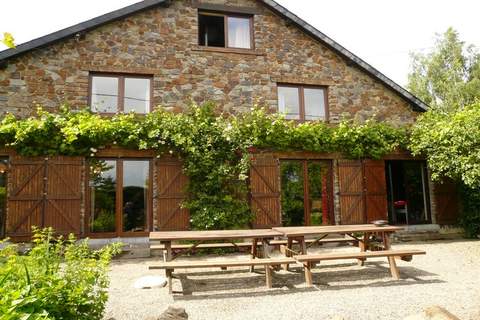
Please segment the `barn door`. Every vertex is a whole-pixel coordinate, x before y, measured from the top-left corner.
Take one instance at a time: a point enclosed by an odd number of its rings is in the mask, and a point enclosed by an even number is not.
[[[156,162],[157,172],[157,194],[156,198],[157,204],[157,222],[158,230],[162,231],[185,230],[189,230],[189,214],[188,209],[182,208],[181,205],[185,197],[185,189],[189,180],[184,174],[182,170],[182,163],[175,159],[169,159],[167,160],[159,160]]]
[[[339,193],[341,221],[342,224],[360,224],[365,222],[365,208],[364,185],[364,179],[362,161],[339,160],[338,165]]]
[[[254,228],[266,228],[276,226],[281,226],[280,199],[280,176],[279,163],[278,159],[270,158],[266,159],[257,159],[252,162],[250,173],[250,192],[251,206],[252,210],[255,214],[255,218],[253,224]]]
[[[6,230],[7,236],[14,238],[30,238],[32,226],[45,227],[52,227],[59,233],[65,234],[69,233],[80,234],[81,230],[80,223],[80,214],[82,197],[81,192],[83,159],[70,157],[36,158],[12,157],[10,164],[9,181],[10,187],[8,201],[7,223]]]
[[[459,214],[458,197],[456,186],[454,181],[445,177],[441,182],[435,183],[433,187],[434,199],[436,215],[436,222],[441,225],[446,225],[453,224],[457,223],[458,215]]]
[[[365,196],[366,218],[368,223],[375,220],[388,220],[388,206],[387,191],[385,169],[385,162],[382,160],[364,160],[363,165],[364,163],[365,191]]]

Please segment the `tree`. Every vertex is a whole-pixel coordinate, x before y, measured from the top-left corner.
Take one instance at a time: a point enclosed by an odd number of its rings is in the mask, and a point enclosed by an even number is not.
[[[458,32],[451,27],[442,35],[437,35],[437,39],[433,50],[429,54],[412,53],[412,70],[408,78],[408,88],[411,92],[424,101],[433,109],[443,111],[455,111],[473,103],[480,97],[480,55],[473,45],[466,45],[460,38]]]
[[[15,48],[14,39],[11,33],[5,32],[3,36],[3,39],[0,40],[3,44],[10,48]]]

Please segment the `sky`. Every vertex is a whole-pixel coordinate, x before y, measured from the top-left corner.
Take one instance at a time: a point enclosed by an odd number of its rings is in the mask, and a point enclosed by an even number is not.
[[[401,85],[406,85],[410,64],[410,52],[428,52],[434,44],[436,34],[445,32],[450,25],[459,32],[462,40],[480,47],[480,20],[477,15],[480,10],[480,1],[474,0],[361,0],[337,0],[333,1],[319,0],[276,0],[282,5],[321,31]],[[0,32],[11,32],[19,44],[134,3],[139,0],[85,0],[79,1],[67,0],[3,0],[1,4]]]

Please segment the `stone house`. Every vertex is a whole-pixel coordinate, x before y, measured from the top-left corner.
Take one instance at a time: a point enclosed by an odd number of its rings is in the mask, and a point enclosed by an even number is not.
[[[146,0],[31,41],[0,53],[0,112],[29,116],[38,104],[53,112],[65,101],[73,108],[90,108],[105,115],[130,110],[145,114],[160,105],[179,113],[192,102],[213,101],[230,113],[246,112],[256,103],[268,106],[274,112],[285,112],[289,118],[303,121],[320,120],[335,124],[343,118],[367,119],[372,117],[398,125],[411,124],[427,107],[423,102],[343,47],[272,0]],[[99,151],[98,160],[107,166],[100,174],[103,182],[99,184],[89,179],[91,167],[85,158],[62,157],[27,159],[5,151],[2,158],[0,182],[7,194],[2,210],[5,235],[20,239],[28,237],[32,225],[52,225],[59,231],[100,238],[125,237],[145,237],[150,230],[175,230],[188,228],[188,211],[179,207],[187,179],[182,175],[180,162],[175,159],[155,159],[152,152],[112,149]],[[363,223],[382,218],[394,224],[411,225],[413,229],[439,230],[439,226],[453,224],[457,214],[455,194],[449,184],[437,186],[430,181],[425,162],[402,153],[391,154],[380,161],[349,161],[332,154],[258,152],[251,173],[251,205],[257,214],[253,228],[285,224],[296,225]],[[300,202],[300,208],[287,205],[294,201]]]

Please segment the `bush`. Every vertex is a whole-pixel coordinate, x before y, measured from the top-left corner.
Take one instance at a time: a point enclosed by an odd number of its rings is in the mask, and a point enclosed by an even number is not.
[[[462,215],[460,219],[460,225],[464,228],[466,236],[469,238],[474,238],[480,235],[480,189],[474,189],[464,186],[463,186],[461,190],[462,200]]]
[[[109,281],[107,273],[110,259],[121,250],[119,244],[107,246],[97,251],[90,250],[87,241],[77,242],[71,234],[66,241],[61,237],[55,237],[51,228],[40,230],[35,228],[32,249],[23,255],[18,253],[18,248],[14,245],[9,245],[0,250],[0,319],[4,320],[17,319],[81,319],[89,320],[102,319],[106,302],[108,298],[107,291]]]

